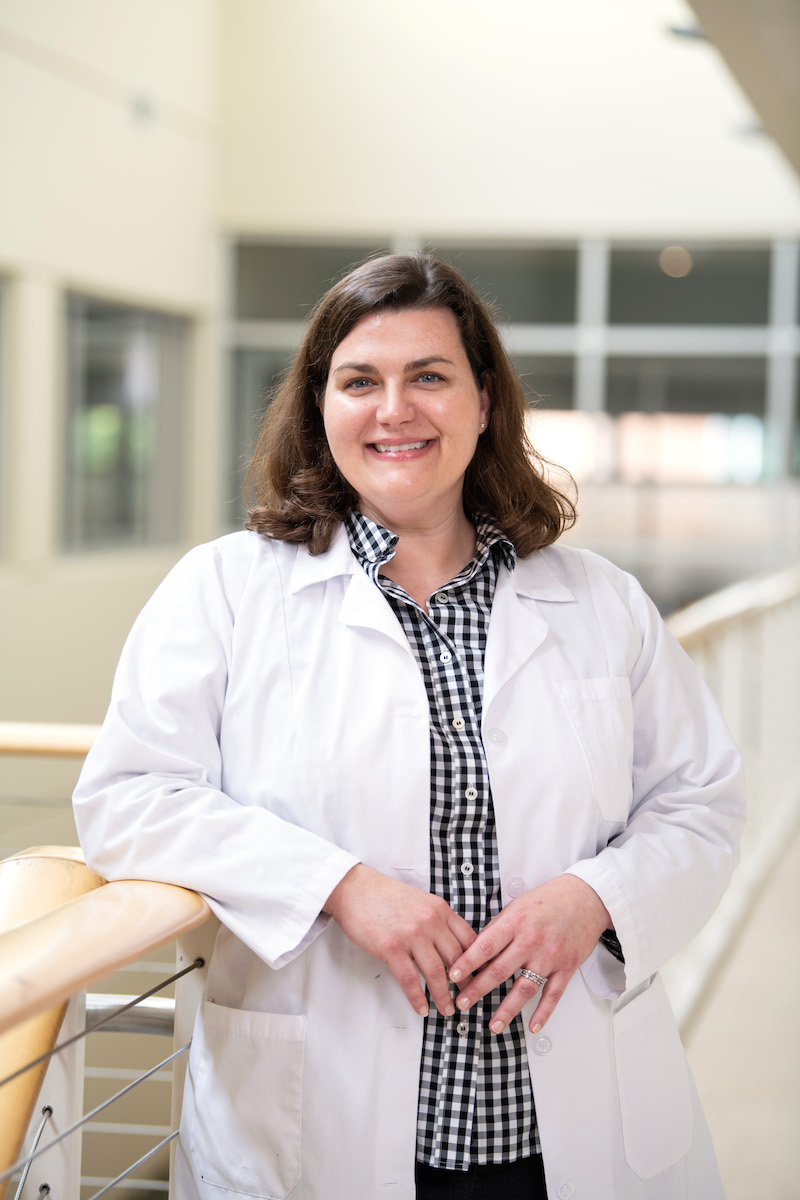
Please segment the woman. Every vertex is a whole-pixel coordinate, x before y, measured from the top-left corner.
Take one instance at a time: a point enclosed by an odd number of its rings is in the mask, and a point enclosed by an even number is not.
[[[256,502],[246,531],[194,550],[169,575],[139,617],[123,654],[104,731],[88,760],[74,799],[80,832],[91,867],[107,876],[161,879],[203,892],[222,921],[192,1046],[176,1175],[179,1197],[291,1196],[294,1200],[585,1197],[595,1200],[706,1200],[723,1195],[710,1143],[657,969],[708,920],[733,871],[742,812],[740,759],[706,690],[635,581],[594,555],[552,545],[575,512],[546,482],[524,435],[525,398],[486,309],[455,270],[428,257],[398,255],[368,261],[329,291],[312,315],[301,349],[265,420],[248,479]]]

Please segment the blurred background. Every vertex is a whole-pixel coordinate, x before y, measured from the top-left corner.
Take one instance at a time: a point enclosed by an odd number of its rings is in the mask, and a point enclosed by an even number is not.
[[[569,540],[597,550],[638,574],[665,614],[723,585],[773,571],[800,558],[800,433],[797,367],[800,345],[800,8],[790,0],[405,0],[401,6],[358,0],[0,0],[0,720],[101,721],[122,640],[146,597],[186,548],[242,525],[242,469],[273,381],[290,359],[311,305],[343,270],[375,250],[427,248],[454,262],[497,307],[508,346],[530,390],[532,434],[543,455],[571,469],[580,486],[580,519]],[[67,804],[74,766],[3,761],[2,850],[75,839]],[[781,1101],[764,1128],[769,1140],[798,1102]],[[799,1196],[793,1191],[740,1192],[742,1196]]]
[[[500,312],[508,345],[530,389],[532,435],[544,455],[570,468],[581,486],[580,520],[571,537],[637,572],[665,613],[721,585],[793,561],[800,545],[800,443],[797,396],[800,199],[800,15],[795,4],[666,0],[407,0],[401,7],[353,0],[0,0],[0,420],[2,468],[0,495],[0,716],[17,719],[100,720],[121,641],[145,598],[185,548],[241,525],[241,471],[271,384],[292,354],[311,304],[344,269],[376,249],[430,248],[456,263]]]

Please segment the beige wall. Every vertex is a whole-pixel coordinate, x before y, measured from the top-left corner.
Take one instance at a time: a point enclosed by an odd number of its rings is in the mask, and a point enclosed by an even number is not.
[[[580,0],[558,5],[549,0],[406,0],[401,6],[366,0],[294,0],[290,3],[227,0],[223,25],[221,218],[228,229],[262,232],[505,237],[646,236],[760,236],[800,230],[800,186],[787,164],[769,140],[746,135],[755,117],[712,46],[667,34],[668,26],[692,24],[694,15],[680,0],[615,0],[612,5]]]
[[[0,0],[0,284],[2,288],[2,390],[0,394],[0,718],[91,721],[103,718],[115,660],[135,613],[185,545],[217,533],[219,415],[214,198],[217,163],[217,4],[209,0]],[[61,553],[60,534],[64,416],[64,298],[72,290],[184,315],[191,325],[190,419],[187,424],[189,511],[183,544],[156,551],[71,556]]]

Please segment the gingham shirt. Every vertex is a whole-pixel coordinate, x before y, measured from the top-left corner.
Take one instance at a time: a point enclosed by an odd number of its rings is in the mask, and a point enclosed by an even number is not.
[[[346,521],[351,547],[362,567],[386,597],[400,621],[423,675],[430,711],[430,845],[431,891],[445,899],[477,932],[501,910],[499,860],[492,797],[480,730],[485,645],[499,564],[514,569],[515,547],[486,520],[476,522],[477,555],[459,574],[432,595],[426,612],[397,584],[379,574],[380,566],[393,557],[398,537],[356,511]],[[521,1017],[517,1016],[500,1036],[490,1032],[487,1024],[514,981],[507,981],[470,1009],[445,1019],[433,1006],[426,1020],[421,1063],[417,1133],[417,1159],[435,1167],[466,1170],[471,1164],[508,1163],[540,1151]]]

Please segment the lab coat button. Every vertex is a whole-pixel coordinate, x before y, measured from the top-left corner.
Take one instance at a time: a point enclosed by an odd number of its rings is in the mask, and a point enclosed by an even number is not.
[[[463,730],[465,726],[465,721],[463,717],[457,717],[452,720],[452,727],[457,730]]]
[[[465,795],[466,799],[472,801],[478,798],[478,791],[475,787],[469,786],[465,791]]]
[[[496,745],[503,745],[507,740],[506,734],[500,729],[495,727],[495,728],[490,729],[487,736],[489,741]]]
[[[507,888],[507,892],[510,896],[515,897],[524,893],[527,889],[525,881],[520,877],[513,877],[508,881]]]
[[[548,1054],[552,1047],[552,1043],[549,1037],[543,1035],[535,1038],[533,1045],[534,1052],[538,1055],[542,1056]]]
[[[568,1181],[560,1185],[557,1193],[559,1200],[571,1200],[576,1194],[576,1190],[575,1186],[572,1182]]]
[[[461,870],[462,874],[466,876],[470,876],[473,872],[474,868],[472,863],[466,860],[461,866]]]

